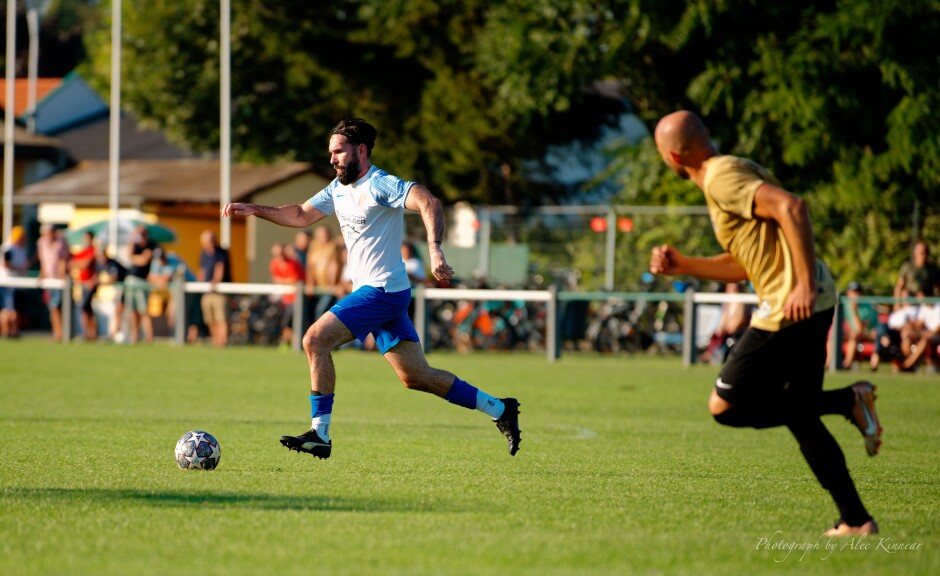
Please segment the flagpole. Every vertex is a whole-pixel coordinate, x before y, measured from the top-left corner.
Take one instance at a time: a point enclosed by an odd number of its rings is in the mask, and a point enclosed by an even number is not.
[[[15,85],[16,11],[16,0],[7,0],[6,55],[5,63],[6,71],[4,124],[4,166],[3,189],[3,236],[0,241],[4,241],[9,238],[13,223],[14,141]]]
[[[111,59],[110,114],[109,181],[109,219],[108,252],[113,257],[117,257],[119,202],[120,125],[121,89],[121,61],[122,43],[121,39],[122,21],[122,0],[113,0],[112,6]]]
[[[231,14],[230,0],[221,0],[221,18],[220,27],[221,43],[220,66],[220,98],[221,104],[220,129],[220,209],[231,201],[231,62],[230,24]],[[229,249],[231,240],[231,219],[220,216],[220,245],[224,248]]]
[[[37,87],[40,30],[39,25],[39,14],[34,0],[26,0],[27,8],[27,20],[29,36],[28,79],[28,85],[27,128],[30,133],[35,133],[36,127]]]

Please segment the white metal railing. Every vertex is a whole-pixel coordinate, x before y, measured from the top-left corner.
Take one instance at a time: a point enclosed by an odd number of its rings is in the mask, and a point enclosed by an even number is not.
[[[553,287],[545,290],[473,289],[449,289],[418,287],[414,290],[415,308],[415,325],[425,349],[429,351],[427,301],[454,301],[459,300],[482,301],[511,301],[544,302],[547,308],[545,334],[547,361],[552,362],[560,358],[561,350],[559,332],[559,302],[577,300],[588,301],[635,300],[684,302],[682,330],[682,358],[686,366],[695,363],[697,352],[695,344],[697,306],[704,304],[720,304],[728,302],[759,303],[755,294],[702,293],[689,290],[684,293],[608,292],[583,292],[559,291]],[[231,283],[187,282],[179,280],[170,283],[169,288],[174,297],[176,318],[173,339],[180,344],[185,343],[185,294],[214,292],[231,295],[276,295],[295,294],[292,315],[293,336],[292,347],[298,351],[302,348],[304,309],[304,285],[299,282],[293,285],[249,283]],[[0,277],[0,286],[27,289],[63,289],[63,337],[66,342],[72,338],[72,279],[44,279],[24,277]],[[839,330],[830,330],[830,349],[830,371],[837,370]],[[858,301],[876,304],[895,304],[893,297],[860,297]],[[940,298],[906,298],[904,301],[940,304]],[[841,309],[836,305],[833,326],[838,327],[841,322]],[[317,289],[316,294],[326,293]]]

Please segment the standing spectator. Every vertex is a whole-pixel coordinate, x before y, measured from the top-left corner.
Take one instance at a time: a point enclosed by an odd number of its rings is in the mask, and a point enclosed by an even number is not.
[[[273,284],[285,285],[293,287],[298,282],[303,281],[303,272],[298,261],[291,257],[289,246],[275,243],[272,247],[269,268]],[[280,338],[282,346],[290,346],[293,335],[292,329],[293,313],[293,307],[296,297],[294,291],[281,295],[277,300],[280,311]]]
[[[87,341],[97,340],[97,324],[92,305],[92,301],[96,293],[98,284],[97,275],[96,249],[94,242],[94,234],[87,230],[83,236],[84,246],[74,253],[70,261],[70,268],[73,279],[81,288],[81,297],[79,306],[83,338]]]
[[[411,283],[412,287],[426,283],[428,277],[423,263],[421,259],[417,257],[414,247],[408,240],[401,243],[401,253],[403,262],[405,266],[405,270]]]
[[[7,243],[2,246],[2,264],[0,268],[4,277],[22,277],[29,268],[30,262],[25,245],[25,236],[24,229],[20,226],[12,226]],[[0,287],[0,336],[5,337],[19,337],[19,318],[16,306],[16,289],[12,287]]]
[[[426,284],[428,277],[423,262],[417,256],[413,245],[406,240],[401,243],[401,254],[406,273],[413,289],[416,286]],[[408,307],[408,314],[414,324],[415,318],[415,301],[413,296]]]
[[[200,255],[199,276],[202,281],[211,283],[211,290],[203,295],[201,303],[203,318],[208,327],[213,345],[223,347],[228,343],[228,325],[226,311],[227,300],[225,296],[217,292],[216,287],[220,282],[231,282],[231,275],[229,255],[228,251],[219,245],[216,236],[212,231],[207,230],[202,233],[200,238],[202,247]]]
[[[108,256],[106,248],[103,244],[94,248],[94,289],[91,293],[101,299],[102,295],[98,293],[102,285],[110,287],[114,305],[113,318],[107,330],[108,338],[120,342],[123,338],[122,326],[124,319],[124,284],[127,274],[127,269],[115,259]],[[91,295],[88,299],[88,310],[91,314]]]
[[[709,344],[700,359],[704,362],[709,362],[713,364],[719,364],[723,363],[734,342],[738,340],[745,332],[750,321],[750,307],[742,302],[724,302],[721,307],[721,315],[719,324],[710,339]],[[725,293],[732,294],[737,294],[741,292],[741,283],[731,282],[725,285]]]
[[[843,368],[848,369],[852,367],[860,347],[865,343],[877,341],[878,321],[878,313],[874,306],[870,304],[858,302],[858,297],[863,294],[863,289],[860,283],[854,281],[849,283],[846,292],[846,297],[842,302],[844,322],[844,349]]]
[[[184,312],[186,324],[186,341],[190,343],[194,343],[198,341],[200,330],[203,326],[203,320],[201,308],[201,294],[190,292],[184,292]],[[175,273],[181,273],[183,282],[193,282],[197,281],[197,276],[184,261],[175,252],[167,252],[166,257],[168,265],[171,266]]]
[[[904,263],[900,269],[894,290],[895,304],[897,305],[902,297],[902,292],[909,294],[915,294],[919,292],[926,294],[932,294],[940,288],[940,267],[930,261],[930,253],[929,248],[925,241],[921,240],[916,243],[912,252],[912,258]]]
[[[315,228],[314,237],[308,252],[305,280],[305,293],[310,295],[312,316],[308,325],[317,319],[345,294],[338,295],[337,290],[344,265],[341,259],[340,246],[334,241],[329,227],[322,225]]]
[[[300,264],[302,269],[306,271],[308,255],[311,242],[311,232],[307,229],[299,230],[295,235],[292,247],[294,256]]]
[[[68,261],[70,254],[65,240],[52,224],[43,224],[41,228],[41,235],[37,242],[37,253],[40,263],[39,279],[64,279],[67,273]],[[59,341],[62,337],[62,309],[63,289],[49,289],[44,292],[44,299],[49,311],[53,339]]]
[[[163,315],[166,319],[168,332],[172,333],[175,325],[175,305],[172,292],[170,288],[175,276],[176,268],[169,260],[168,256],[164,250],[157,248],[154,253],[147,279],[152,291],[149,300],[151,313],[156,312],[156,316]]]
[[[129,313],[129,340],[132,344],[137,342],[142,328],[145,342],[153,342],[153,328],[148,309],[148,302],[150,291],[147,281],[156,245],[149,237],[146,226],[139,226],[133,233],[129,248],[130,264],[125,281],[125,302],[126,308]]]

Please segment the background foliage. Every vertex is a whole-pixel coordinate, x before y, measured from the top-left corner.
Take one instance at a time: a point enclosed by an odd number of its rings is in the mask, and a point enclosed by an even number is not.
[[[377,164],[426,183],[448,201],[526,205],[596,201],[588,192],[600,183],[615,183],[619,193],[605,202],[642,204],[701,204],[698,192],[665,172],[642,138],[612,148],[607,170],[586,181],[573,184],[555,176],[543,160],[556,144],[589,143],[626,113],[636,114],[650,130],[661,115],[679,107],[701,113],[723,151],[750,157],[770,167],[789,189],[810,200],[820,251],[843,281],[859,278],[878,290],[887,291],[914,238],[923,237],[940,250],[940,122],[936,113],[940,97],[940,3],[935,0],[831,0],[770,3],[753,0],[686,0],[666,3],[647,0],[519,0],[340,0],[328,3],[233,0],[234,151],[241,161],[308,160],[326,172],[325,135],[339,117],[365,116],[380,128]],[[218,1],[155,0],[124,5],[124,102],[141,120],[166,129],[175,140],[199,150],[218,146]],[[85,73],[105,95],[109,87],[110,2],[52,2],[59,21],[84,27]],[[681,226],[665,235],[681,243]]]

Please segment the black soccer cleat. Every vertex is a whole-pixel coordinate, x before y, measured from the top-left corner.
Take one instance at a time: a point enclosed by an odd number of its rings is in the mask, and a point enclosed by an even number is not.
[[[511,456],[514,456],[519,449],[521,441],[521,432],[518,424],[519,408],[520,404],[516,398],[505,398],[500,400],[504,403],[505,409],[500,418],[492,420],[496,423],[498,429],[506,436],[508,443],[508,449]]]
[[[290,450],[307,453],[321,459],[326,459],[330,457],[331,453],[331,441],[324,441],[315,430],[312,429],[307,432],[298,436],[282,436],[280,439],[281,444]]]

